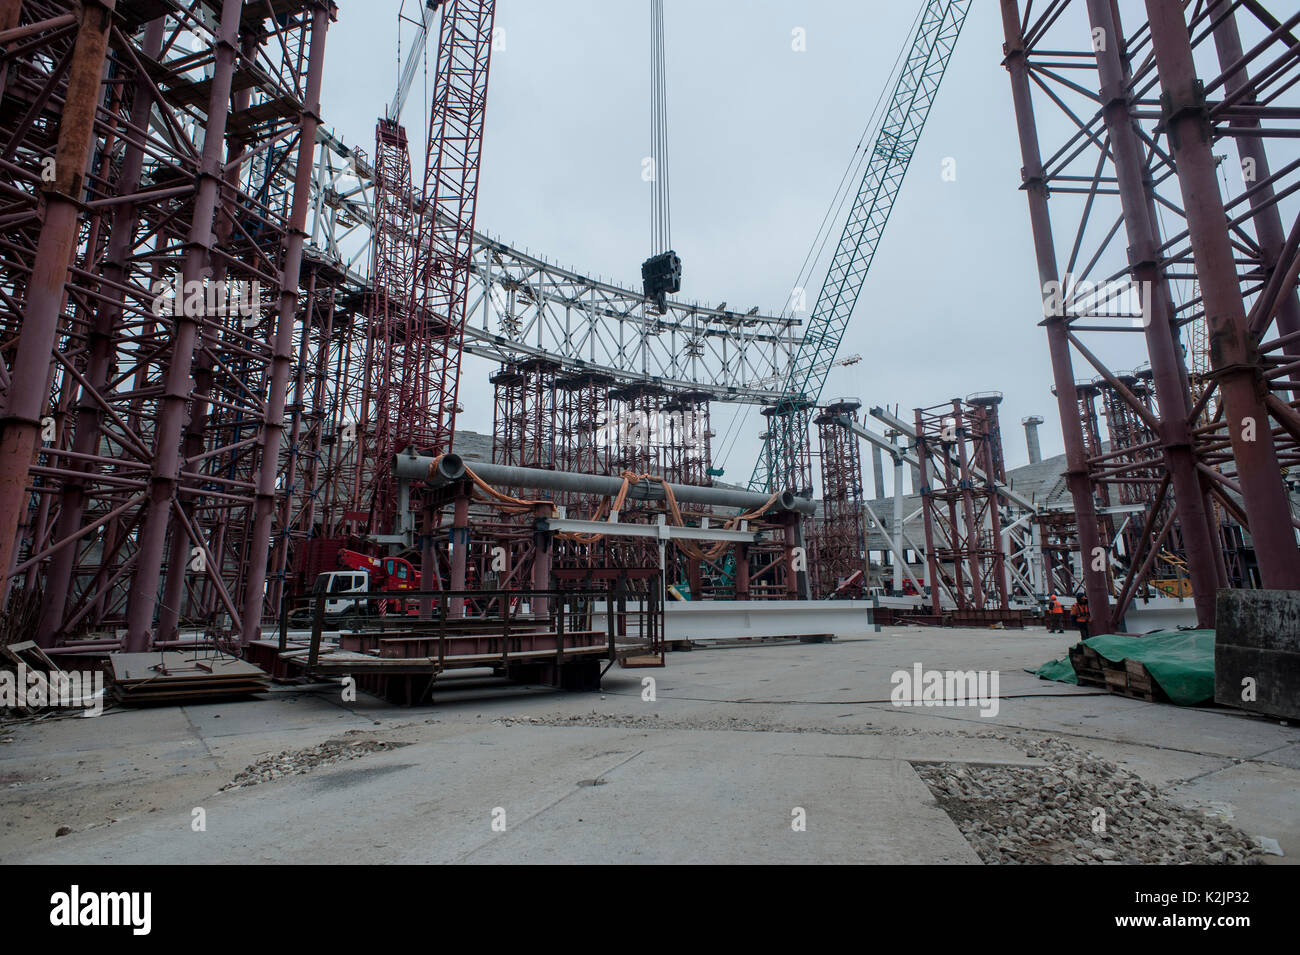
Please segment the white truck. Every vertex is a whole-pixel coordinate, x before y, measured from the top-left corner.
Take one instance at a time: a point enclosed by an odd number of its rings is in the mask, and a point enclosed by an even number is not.
[[[312,589],[313,595],[325,593],[329,595],[325,602],[325,613],[329,616],[369,612],[370,601],[364,601],[347,596],[353,593],[364,593],[372,590],[369,571],[352,569],[323,572],[317,576]],[[314,612],[314,601],[309,606],[298,611],[309,619]]]

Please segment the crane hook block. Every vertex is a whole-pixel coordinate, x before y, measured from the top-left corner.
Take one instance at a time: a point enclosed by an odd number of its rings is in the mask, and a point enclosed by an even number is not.
[[[650,257],[641,266],[644,294],[647,299],[653,300],[661,315],[666,309],[666,294],[679,292],[681,287],[681,260],[674,251],[670,250]]]

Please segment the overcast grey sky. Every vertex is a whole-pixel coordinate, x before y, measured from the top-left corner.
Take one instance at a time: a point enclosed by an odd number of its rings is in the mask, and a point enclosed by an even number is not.
[[[673,241],[684,262],[683,297],[779,313],[916,13],[921,0],[805,0],[665,0]],[[864,356],[857,366],[833,369],[822,397],[856,396],[868,405],[928,406],[978,391],[1001,390],[1004,439],[1009,466],[1028,460],[1019,420],[1034,412],[1047,418],[1041,439],[1045,456],[1061,451],[1025,198],[1018,190],[1020,162],[1006,73],[1001,66],[1001,25],[994,0],[975,0],[840,353]],[[648,255],[649,187],[640,177],[642,157],[649,153],[649,0],[498,0],[497,19],[506,47],[493,53],[477,227],[566,265],[637,288],[641,261]],[[398,0],[343,2],[328,39],[324,121],[348,141],[372,151],[374,124],[397,85]],[[461,427],[491,432],[492,410],[489,363],[467,356],[463,370]],[[725,462],[728,482],[747,479],[757,452],[761,418],[754,410]],[[415,148],[425,137],[426,89],[419,79],[403,116]],[[1113,336],[1132,354],[1106,356],[1122,369],[1139,363],[1141,336]],[[731,425],[733,406],[714,404],[715,449]],[[806,30],[807,51],[791,50],[791,30]],[[942,166],[948,156],[956,161],[956,181],[943,181]]]

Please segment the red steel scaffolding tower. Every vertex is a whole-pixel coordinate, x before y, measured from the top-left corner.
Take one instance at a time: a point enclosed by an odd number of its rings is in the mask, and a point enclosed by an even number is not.
[[[923,477],[921,490],[927,559],[933,613],[941,613],[941,591],[947,592],[958,610],[1008,610],[1008,588],[997,484],[1005,481],[997,409],[1001,395],[981,395],[915,411],[916,451]]]
[[[7,617],[23,602],[38,604],[36,638],[44,645],[71,634],[125,628],[128,651],[174,636],[182,621],[201,620],[218,633],[255,638],[266,610],[269,550],[287,513],[278,498],[287,478],[286,437],[294,434],[291,375],[296,343],[315,339],[320,308],[302,307],[303,251],[327,28],[335,7],[316,0],[256,6],[237,0],[206,0],[201,5],[46,2],[6,3],[0,71],[5,76],[0,118],[6,174],[0,266],[0,560]]]
[[[442,5],[422,189],[414,215],[411,210],[411,181],[404,134],[394,121],[381,120],[377,134],[374,281],[371,315],[376,357],[374,376],[368,376],[364,405],[374,417],[373,435],[356,471],[367,479],[355,482],[355,510],[369,512],[371,532],[389,533],[400,523],[397,483],[391,472],[392,455],[411,449],[428,455],[449,451],[458,408],[459,378],[495,8],[494,0],[447,0]]]
[[[837,419],[846,417],[856,421],[861,403],[855,399],[842,398],[823,407],[813,422],[819,427],[823,512],[817,530],[817,576],[822,596],[862,597],[866,588],[866,570],[863,475],[860,442],[855,434],[837,423]]]
[[[402,379],[409,364],[419,364],[422,336],[410,320],[410,295],[414,282],[416,241],[421,217],[412,195],[412,172],[406,131],[399,123],[383,118],[377,123],[374,168],[374,223],[372,231],[372,260],[365,344],[364,379],[360,418],[340,440],[357,451],[353,460],[350,496],[356,514],[366,513],[366,524],[374,533],[392,533],[396,520],[396,486],[386,462],[405,449],[410,434],[403,421]]]
[[[1300,77],[1296,35],[1300,12],[1276,17],[1258,3],[1215,0],[1188,5],[1172,0],[1120,5],[1104,0],[1062,0],[1044,6],[1001,0],[1005,65],[1009,72],[1021,150],[1021,173],[1028,204],[1078,536],[1078,556],[1096,630],[1116,627],[1171,541],[1180,546],[1200,626],[1213,627],[1216,592],[1230,583],[1223,541],[1245,539],[1220,527],[1226,521],[1248,533],[1263,588],[1300,589],[1300,550],[1284,470],[1300,461],[1294,371],[1300,364],[1300,300],[1296,293],[1300,223],[1285,228],[1278,202],[1296,190],[1299,168],[1294,161],[1271,168],[1264,142],[1293,137],[1294,89]],[[1152,436],[1141,445],[1098,452],[1087,443],[1075,402],[1075,359],[1092,366]],[[1145,482],[1158,474],[1147,512],[1123,566],[1115,567],[1096,503],[1096,484],[1120,478]],[[1136,393],[1098,355],[1095,339],[1113,343],[1118,331],[1145,344],[1153,403]],[[1208,343],[1209,371],[1194,390],[1181,341],[1198,329]],[[1037,110],[1064,113],[1061,140],[1042,148]],[[1095,308],[1097,287],[1128,294],[1131,315],[1119,315]],[[1216,412],[1207,423],[1202,412],[1214,402]],[[1220,169],[1219,155],[1236,159]]]

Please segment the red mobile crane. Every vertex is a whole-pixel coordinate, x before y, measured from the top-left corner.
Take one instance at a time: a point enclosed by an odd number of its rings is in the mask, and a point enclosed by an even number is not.
[[[372,235],[372,289],[368,297],[369,349],[358,433],[359,449],[350,492],[350,510],[370,535],[391,534],[400,523],[397,483],[390,469],[393,456],[410,448],[429,455],[450,450],[457,408],[459,375],[496,0],[420,0],[414,17],[403,11],[402,19],[416,24],[416,35],[402,65],[396,95],[376,127],[375,212]],[[430,36],[437,45],[422,182],[415,178],[401,113]]]

